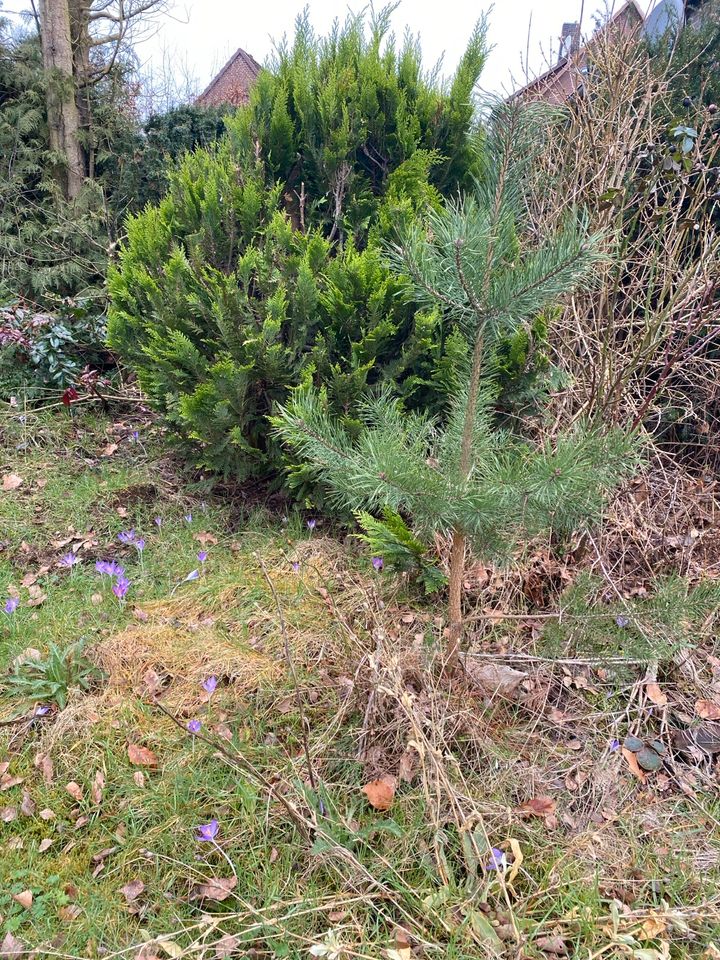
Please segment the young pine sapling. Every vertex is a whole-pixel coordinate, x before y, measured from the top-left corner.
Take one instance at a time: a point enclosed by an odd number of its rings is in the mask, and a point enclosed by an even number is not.
[[[387,389],[365,399],[359,416],[364,427],[353,440],[329,413],[324,393],[306,384],[297,390],[274,420],[276,432],[306,460],[340,506],[357,510],[391,510],[411,518],[414,528],[425,535],[440,532],[452,537],[450,562],[448,668],[456,665],[463,633],[462,590],[468,546],[483,559],[509,553],[541,532],[567,532],[598,515],[607,494],[632,467],[634,443],[626,433],[590,424],[577,425],[551,440],[533,443],[500,426],[495,408],[497,389],[491,362],[494,347],[571,291],[592,281],[593,269],[605,257],[603,237],[589,234],[583,216],[571,210],[562,229],[550,237],[531,237],[526,224],[526,172],[543,141],[546,119],[544,107],[497,104],[478,143],[480,174],[472,191],[441,209],[428,211],[425,222],[407,222],[389,256],[398,269],[411,277],[417,302],[442,310],[468,342],[468,368],[457,371],[457,387],[446,418],[442,422],[405,410]]]

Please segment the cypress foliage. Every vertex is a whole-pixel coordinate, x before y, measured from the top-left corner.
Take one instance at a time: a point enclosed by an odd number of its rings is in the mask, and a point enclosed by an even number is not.
[[[280,48],[270,69],[261,74],[248,106],[227,119],[227,135],[218,146],[189,155],[171,175],[168,196],[132,219],[118,269],[111,272],[110,344],[136,369],[142,385],[180,437],[191,444],[196,463],[235,476],[281,479],[285,457],[269,430],[268,417],[299,383],[322,385],[333,414],[350,434],[358,429],[357,407],[368,386],[392,385],[410,409],[439,410],[445,405],[455,359],[465,348],[436,306],[414,303],[409,279],[384,263],[379,244],[389,232],[426,209],[439,209],[441,197],[472,181],[474,156],[469,140],[473,122],[472,92],[484,60],[484,24],[479,25],[450,87],[422,73],[418,45],[409,38],[399,50],[388,34],[390,7],[373,19],[368,31],[360,17],[351,17],[322,40],[314,35],[305,16],[298,21],[294,44]],[[291,469],[291,484],[305,493],[306,467]]]

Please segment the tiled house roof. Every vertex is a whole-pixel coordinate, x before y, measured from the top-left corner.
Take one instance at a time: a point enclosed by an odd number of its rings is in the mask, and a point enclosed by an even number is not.
[[[574,49],[570,56],[563,57],[557,64],[513,94],[513,99],[541,99],[553,105],[559,105],[567,101],[576,91],[582,80],[582,71],[587,62],[587,45]],[[616,29],[626,34],[636,30],[644,21],[644,16],[636,0],[628,0],[608,21],[601,29],[605,33]],[[571,25],[565,25],[563,30]]]
[[[238,106],[247,102],[250,90],[262,68],[253,57],[242,49],[238,49],[201,95],[197,98],[196,103],[201,106],[217,106],[223,104]]]

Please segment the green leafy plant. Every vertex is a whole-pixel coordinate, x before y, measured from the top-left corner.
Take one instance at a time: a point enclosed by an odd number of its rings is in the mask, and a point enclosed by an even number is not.
[[[498,427],[494,406],[499,386],[488,363],[494,344],[518,333],[567,292],[589,282],[594,266],[605,257],[601,237],[589,235],[579,214],[572,213],[561,228],[538,243],[523,234],[527,205],[527,168],[544,138],[545,110],[513,104],[495,105],[479,152],[481,173],[472,192],[406,227],[391,254],[397,267],[412,278],[417,301],[450,317],[469,341],[472,356],[452,397],[446,422],[409,411],[386,390],[366,398],[359,413],[361,428],[350,436],[328,408],[326,391],[303,385],[273,419],[277,432],[330,488],[335,502],[344,508],[403,512],[422,534],[438,532],[452,537],[449,583],[449,664],[456,662],[463,630],[462,598],[466,551],[470,546],[483,557],[506,554],[542,531],[567,532],[598,514],[606,495],[634,466],[633,444],[622,430],[605,431],[589,422],[539,443]]]
[[[106,367],[111,359],[105,346],[106,324],[104,315],[94,301],[67,299],[60,300],[53,312],[39,312],[19,303],[0,307],[0,391],[3,396],[22,391],[27,399],[34,399],[79,383],[84,371]]]
[[[6,692],[26,703],[54,703],[61,709],[65,709],[70,692],[75,689],[86,692],[102,679],[103,674],[87,657],[84,652],[84,641],[79,641],[62,649],[51,643],[46,658],[38,660],[26,657],[20,660],[15,667],[14,671],[4,682]]]
[[[385,565],[392,571],[408,574],[410,578],[421,583],[426,593],[435,593],[447,584],[447,578],[431,559],[431,552],[423,542],[416,537],[400,515],[388,508],[384,508],[381,520],[364,511],[359,511],[356,515],[357,522],[363,531],[358,538],[368,545],[373,555],[381,557]]]

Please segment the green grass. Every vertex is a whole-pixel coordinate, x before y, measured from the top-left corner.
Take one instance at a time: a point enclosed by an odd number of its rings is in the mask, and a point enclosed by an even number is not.
[[[135,956],[141,944],[156,939],[147,956],[212,956],[221,936],[237,937],[238,955],[303,958],[333,930],[350,956],[411,960],[390,954],[396,924],[407,928],[415,957],[544,956],[537,938],[560,935],[571,956],[661,960],[666,941],[674,958],[701,956],[708,943],[719,938],[717,834],[720,807],[714,797],[639,787],[607,745],[617,726],[623,687],[566,694],[585,727],[548,728],[524,709],[487,703],[470,691],[451,692],[417,668],[430,649],[413,641],[418,632],[433,634],[433,610],[413,607],[426,621],[403,624],[409,608],[388,577],[371,577],[366,557],[310,535],[297,515],[284,526],[260,510],[244,514],[229,500],[207,494],[205,505],[166,453],[158,428],[126,418],[126,435],[138,427],[140,442],[123,439],[112,456],[102,457],[113,424],[100,416],[6,418],[2,424],[3,474],[16,473],[24,484],[0,495],[0,599],[17,587],[22,603],[14,615],[1,614],[0,669],[6,677],[14,658],[31,646],[45,658],[52,643],[63,649],[83,639],[86,655],[107,665],[128,641],[139,645],[163,629],[178,642],[157,648],[155,665],[169,676],[173,724],[139,684],[116,689],[111,675],[86,692],[71,691],[67,708],[37,719],[32,698],[20,701],[11,685],[0,689],[0,759],[21,782],[0,792],[0,806],[16,813],[0,826],[0,933],[70,957]],[[400,784],[390,812],[373,811],[359,787],[382,770],[394,771],[411,741],[425,758],[412,782]],[[183,643],[196,637],[200,662],[217,642],[238,653],[209,704],[200,701],[198,682],[176,674],[194,667]],[[521,870],[508,890],[496,872],[484,870],[486,841],[509,850],[512,839],[525,857]],[[126,603],[119,603],[93,566],[97,558],[122,560],[132,584]],[[514,810],[525,798],[549,792],[558,800],[558,824],[521,819]],[[272,680],[240,681],[244,656],[275,657],[279,667]],[[266,573],[278,593],[297,670],[302,716],[287,664],[275,601]],[[237,884],[222,903],[196,898],[198,884],[237,875]],[[72,572],[55,566],[76,533],[91,541]],[[215,536],[202,578],[181,584],[197,562],[199,532]],[[157,769],[137,767],[127,755],[131,742],[155,753]],[[142,559],[116,537],[130,526],[147,537]],[[190,717],[199,717],[216,746],[209,746],[181,729]],[[219,848],[196,840],[196,827],[216,817]],[[34,608],[22,578],[47,566],[35,585],[46,598]],[[375,759],[366,766],[357,760],[358,739],[369,729]],[[379,625],[384,632],[383,665],[371,668],[367,655],[378,647]],[[304,751],[304,725],[318,789],[311,789]],[[139,879],[145,887],[130,903],[121,889]],[[37,755],[49,755],[54,769],[46,782]],[[105,779],[100,803],[91,794],[97,771]],[[12,899],[29,888],[34,896],[30,910]],[[83,789],[79,802],[66,789],[73,780]],[[368,694],[374,688],[374,713],[365,721]],[[174,688],[187,691],[187,703],[171,699]],[[296,554],[303,559],[300,576],[289,565]],[[230,740],[212,734],[218,723]],[[301,815],[296,823],[282,799]],[[641,927],[654,916],[660,927]]]

